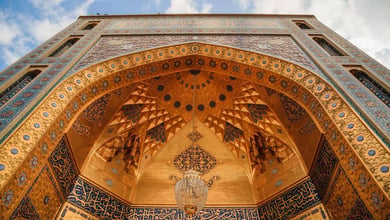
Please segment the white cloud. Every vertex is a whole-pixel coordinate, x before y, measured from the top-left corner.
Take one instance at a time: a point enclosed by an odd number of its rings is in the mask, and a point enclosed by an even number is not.
[[[213,6],[212,4],[204,3],[203,5],[202,3],[202,8],[200,12],[203,13],[209,13],[211,10]]]
[[[88,0],[78,5],[78,7],[71,11],[66,11],[59,5],[63,0],[51,0],[49,6],[46,6],[46,10],[41,9],[46,16],[38,19],[25,19],[27,24],[26,27],[27,27],[26,32],[32,35],[37,42],[42,42],[48,39],[60,31],[65,27],[74,21],[78,16],[82,15],[86,15],[89,7],[95,0]],[[57,11],[55,15],[51,12],[55,7]],[[36,2],[46,2],[46,0],[39,0]],[[36,3],[34,5],[39,5],[42,3]]]
[[[43,11],[46,13],[56,13],[56,12],[52,10],[56,8],[58,9],[59,8],[61,3],[65,1],[63,0],[29,0],[30,2],[34,7]]]
[[[251,3],[251,0],[234,0],[235,3],[239,3],[238,4],[242,10],[247,10]]]
[[[166,13],[209,13],[211,10],[213,6],[214,5],[205,2],[203,1],[200,6],[199,3],[193,0],[171,0],[169,8],[166,11]]]
[[[331,0],[323,1],[301,0],[291,1],[293,0],[241,0],[240,4],[244,7],[249,4],[253,4],[252,13],[280,13],[303,14],[313,14],[323,23],[341,35],[359,48],[367,52],[370,56],[375,57],[390,69],[390,62],[385,58],[378,58],[379,51],[385,48],[390,48],[390,26],[389,28],[390,15],[387,11],[390,7],[390,1],[386,0],[378,0],[374,2],[362,0]]]
[[[40,15],[38,18],[20,13],[10,12],[7,13],[0,9],[0,50],[1,52],[0,57],[8,66],[14,62],[19,58],[30,51],[36,45],[40,44],[44,41],[48,39],[74,21],[79,15],[86,15],[89,7],[96,0],[86,0],[80,3],[73,10],[66,10],[60,5],[66,2],[63,0],[30,0],[33,6],[38,10]]]
[[[252,5],[253,3],[254,8],[251,10],[256,13],[296,13],[302,9],[303,8],[299,5],[303,5],[303,0],[296,1],[286,0],[280,0],[276,1],[272,0],[252,0]]]
[[[195,2],[192,0],[171,0],[170,5],[166,12],[169,13],[198,13],[198,11],[196,8],[196,2]]]
[[[18,17],[13,14],[2,11],[0,11],[0,50],[1,52],[0,57],[6,64],[10,64],[14,62],[22,56],[31,50],[28,43],[34,42],[29,35],[25,35],[23,31],[22,24],[18,21]]]
[[[75,10],[70,13],[72,13],[72,17],[75,17],[83,15],[87,15],[88,8],[89,8],[91,4],[92,4],[97,0],[86,0],[85,2],[78,6],[79,7],[75,9]]]
[[[9,15],[8,17],[4,12],[0,11],[0,28],[1,32],[0,37],[0,44],[9,45],[21,32],[19,25],[15,22],[9,19]]]
[[[71,22],[72,20],[66,17],[64,17],[64,18],[60,20],[49,18],[45,18],[37,20],[30,20],[26,23],[28,23],[28,27],[30,27],[25,30],[28,34],[31,34],[37,42],[42,42],[48,39],[58,32]]]
[[[374,52],[374,58],[376,59],[380,62],[384,64],[390,64],[390,48],[384,48],[384,49]]]
[[[27,53],[33,49],[29,47],[29,42],[33,42],[31,38],[27,36],[23,36],[25,37],[18,37],[12,42],[12,46],[5,46],[1,47],[1,55],[4,60],[7,64],[10,64],[14,62]]]

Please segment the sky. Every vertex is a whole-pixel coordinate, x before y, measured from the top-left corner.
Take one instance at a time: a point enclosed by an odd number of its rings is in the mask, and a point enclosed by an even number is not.
[[[319,20],[384,65],[390,69],[390,0],[0,0],[0,71],[4,69],[35,48],[74,21],[81,15],[106,14],[145,14],[168,13],[247,13],[270,14],[313,14]]]

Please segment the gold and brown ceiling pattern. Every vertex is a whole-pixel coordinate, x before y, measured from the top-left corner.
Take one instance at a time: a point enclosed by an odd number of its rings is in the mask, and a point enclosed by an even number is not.
[[[296,147],[294,141],[286,135],[287,131],[283,126],[270,105],[263,100],[271,99],[266,89],[237,78],[202,70],[190,69],[161,77],[157,77],[137,83],[132,89],[128,90],[128,96],[122,94],[122,97],[128,97],[123,101],[117,101],[116,111],[106,112],[100,112],[100,116],[90,116],[99,111],[102,106],[107,106],[110,95],[106,95],[90,105],[79,118],[80,122],[95,121],[90,118],[110,118],[104,131],[94,143],[94,153],[88,160],[99,169],[92,170],[88,164],[83,173],[88,176],[99,171],[122,173],[135,183],[155,160],[159,160],[157,156],[159,152],[185,125],[190,123],[194,117],[205,125],[219,142],[224,144],[218,146],[229,150],[235,160],[242,162],[249,179],[257,183],[259,189],[268,184],[277,188],[265,195],[256,196],[263,199],[279,190],[277,186],[282,185],[283,180],[271,184],[273,177],[266,180],[266,176],[283,173],[286,168],[277,168],[295,155]],[[189,144],[182,152],[172,156],[168,163],[182,172],[189,169],[191,154],[195,152],[199,155],[204,155],[197,160],[201,174],[207,173],[216,166],[229,166],[223,161],[218,161],[220,155],[211,155],[200,146]],[[187,139],[196,140],[201,139],[202,133],[187,133]],[[300,167],[298,172],[304,174],[303,164],[289,162],[292,167]],[[285,182],[295,182],[300,175],[293,177],[287,175]],[[124,197],[131,197],[132,193],[125,193],[121,190],[117,193]],[[108,169],[111,164],[120,164],[120,167]],[[283,106],[283,99],[277,99],[278,104]],[[113,185],[112,179],[108,174],[109,185]],[[284,111],[282,107],[277,106],[280,112]],[[135,190],[133,185],[128,191]],[[218,172],[212,174],[218,177]],[[112,94],[111,97],[119,97]]]

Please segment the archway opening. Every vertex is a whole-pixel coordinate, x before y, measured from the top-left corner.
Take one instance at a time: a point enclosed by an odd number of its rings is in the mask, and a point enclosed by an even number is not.
[[[197,84],[193,84],[193,70],[185,70],[148,79],[115,90],[102,96],[87,107],[76,120],[67,134],[70,144],[77,155],[77,149],[87,149],[92,152],[86,157],[86,150],[82,150],[80,156],[76,156],[83,176],[132,204],[141,205],[174,205],[173,182],[171,176],[182,177],[183,165],[176,161],[179,156],[183,160],[183,155],[190,144],[188,127],[192,118],[192,94],[194,89],[197,93],[196,108],[197,127],[202,130],[200,144],[205,153],[205,160],[199,161],[205,164],[209,172],[204,178],[208,180],[215,176],[221,177],[210,190],[209,205],[255,205],[293,186],[309,175],[308,171],[312,165],[321,134],[307,112],[293,100],[282,93],[227,73],[222,74],[197,68]],[[202,63],[203,58],[195,58],[193,62]],[[213,169],[209,168],[212,157],[214,161]]]
[[[225,76],[232,77],[252,83],[258,93],[262,89],[268,94],[276,93],[279,100],[283,99],[287,103],[291,103],[286,97],[294,101],[304,109],[313,122],[309,127],[316,127],[323,135],[326,145],[333,153],[336,161],[331,171],[319,177],[329,182],[335,168],[346,178],[356,178],[356,170],[359,170],[359,176],[363,176],[365,182],[371,182],[368,195],[358,180],[350,182],[350,187],[356,196],[362,196],[361,200],[371,212],[378,216],[382,214],[386,207],[387,201],[385,191],[389,189],[384,187],[388,182],[383,173],[368,156],[379,155],[386,159],[389,155],[384,147],[332,87],[319,77],[304,68],[277,58],[251,52],[219,46],[197,43],[186,44],[154,49],[111,59],[91,66],[71,76],[57,87],[6,142],[1,150],[5,155],[10,153],[14,142],[23,140],[25,151],[32,152],[31,156],[37,152],[43,154],[42,158],[48,158],[53,169],[51,153],[58,153],[56,148],[62,139],[62,135],[70,131],[80,115],[92,102],[114,90],[128,86],[128,91],[132,91],[139,82],[167,76],[173,73],[197,70],[216,73]],[[225,120],[224,129],[230,127],[235,140],[246,127],[240,127],[235,116],[240,114],[234,108],[224,113],[230,115],[230,120]],[[67,190],[71,190],[76,177],[69,178],[69,173],[62,171],[59,162],[57,177],[59,185]],[[17,170],[22,163],[27,163],[26,167],[30,167],[29,160],[15,160],[15,163],[4,163],[8,170],[4,175],[5,179],[0,180],[3,185]],[[252,134],[244,143],[260,143],[267,142],[268,135],[263,134],[265,126]],[[81,153],[72,148],[78,164],[82,164],[91,148],[78,149]],[[262,103],[245,103],[246,108],[262,112],[265,108],[252,105]],[[271,108],[274,113],[281,109],[285,112],[299,112],[297,106],[293,108]],[[294,153],[299,146],[293,137],[295,145],[290,146]],[[369,202],[372,195],[378,198],[377,203]],[[45,164],[36,164],[37,170],[41,170]],[[251,168],[254,164],[258,167],[262,166],[261,162],[257,164],[247,163]],[[227,100],[226,96],[218,96],[218,100]],[[76,193],[81,193],[78,180]],[[71,194],[70,199],[75,199],[79,194]],[[247,159],[252,151],[247,147]],[[322,190],[327,190],[330,184],[325,184]],[[240,144],[231,148],[241,150]],[[117,110],[121,110],[122,103],[117,105]],[[279,122],[283,121],[283,117],[278,115]],[[283,155],[275,158],[283,161]],[[169,100],[168,96],[164,96],[163,101]],[[300,150],[303,159],[306,153]],[[295,121],[296,116],[287,117]],[[209,105],[219,104],[209,101]],[[275,143],[279,140],[275,138],[271,143]],[[337,204],[333,196],[332,204]],[[225,135],[221,133],[222,138],[225,142]],[[225,90],[232,90],[227,85]],[[264,86],[258,90],[258,85]],[[64,187],[60,184],[69,184]],[[275,98],[271,98],[271,104]],[[23,195],[14,195],[18,197]]]

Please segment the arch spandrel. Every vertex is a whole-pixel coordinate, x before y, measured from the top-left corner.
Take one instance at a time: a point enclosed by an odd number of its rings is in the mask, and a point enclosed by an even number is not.
[[[52,151],[74,119],[88,103],[105,93],[115,89],[141,80],[169,74],[176,71],[181,71],[198,68],[234,76],[277,90],[295,100],[305,108],[319,128],[325,135],[336,154],[339,158],[343,167],[355,186],[359,191],[360,196],[367,202],[371,201],[371,194],[375,192],[383,193],[384,207],[388,206],[388,198],[390,194],[390,177],[379,169],[383,166],[387,166],[390,159],[389,150],[378,140],[364,123],[332,87],[313,73],[297,65],[275,58],[256,53],[220,46],[197,43],[184,44],[153,49],[115,58],[94,65],[80,71],[67,79],[56,88],[2,146],[0,150],[0,161],[4,161],[5,168],[1,173],[0,184],[3,192],[13,182],[12,177],[26,160],[30,152],[34,152],[46,144],[48,148],[48,153]],[[362,190],[358,185],[358,174],[364,174],[371,177],[368,181],[371,187]],[[20,155],[10,155],[10,149],[14,146],[20,146]],[[358,161],[354,169],[348,169],[348,161],[351,157]],[[203,57],[206,61],[203,65],[196,62],[198,57]],[[174,60],[182,60],[182,66],[175,67]],[[377,153],[373,156],[368,155],[368,150],[373,150]],[[373,211],[378,211],[371,203],[367,206]],[[186,58],[194,62],[186,64]],[[347,151],[338,147],[344,145]],[[87,98],[82,98],[82,94],[87,94]],[[9,156],[15,159],[10,161]],[[43,155],[43,160],[48,157]],[[227,64],[226,70],[223,64]]]

